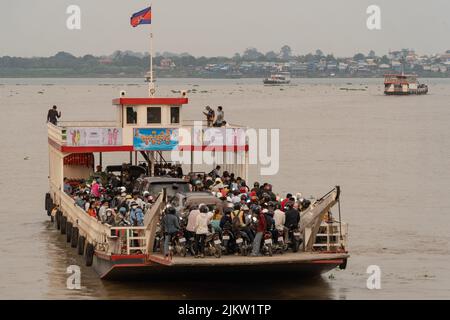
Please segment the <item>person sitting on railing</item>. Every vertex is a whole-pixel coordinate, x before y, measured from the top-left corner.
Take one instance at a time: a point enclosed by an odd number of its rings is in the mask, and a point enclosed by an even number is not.
[[[221,106],[219,106],[217,110],[217,113],[216,120],[213,125],[215,127],[221,127],[223,126],[224,118],[224,114],[223,107]]]

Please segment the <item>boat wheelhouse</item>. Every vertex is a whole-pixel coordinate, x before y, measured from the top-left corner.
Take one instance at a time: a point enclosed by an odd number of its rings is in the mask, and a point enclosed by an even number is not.
[[[428,93],[428,86],[424,84],[420,84],[417,79],[417,75],[412,74],[410,75],[405,74],[385,74],[384,85],[385,86],[384,93],[387,95],[410,95],[414,94],[419,95]]]

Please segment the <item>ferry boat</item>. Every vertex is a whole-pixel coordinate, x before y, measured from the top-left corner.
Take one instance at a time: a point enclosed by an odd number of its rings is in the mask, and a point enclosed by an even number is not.
[[[417,75],[411,74],[409,75],[401,73],[401,74],[385,74],[384,84],[385,88],[384,93],[387,95],[420,95],[428,93],[428,86],[424,84],[420,84],[417,79]]]
[[[263,82],[266,85],[285,85],[290,83],[290,80],[288,75],[282,74],[274,74],[269,77],[264,79]]]
[[[76,181],[81,179],[87,180],[96,175],[102,176],[103,172],[96,172],[95,168],[107,167],[107,173],[121,171],[120,163],[105,163],[103,155],[111,153],[129,157],[129,163],[121,166],[135,168],[137,172],[144,172],[149,177],[154,176],[156,166],[172,161],[172,151],[176,150],[180,157],[193,159],[196,153],[209,153],[209,157],[214,157],[216,153],[222,155],[222,169],[232,172],[248,181],[249,151],[251,146],[245,136],[246,126],[229,124],[221,130],[227,135],[244,135],[244,139],[220,139],[214,136],[218,128],[208,128],[198,130],[197,123],[183,119],[183,110],[189,101],[185,91],[180,91],[180,96],[158,97],[153,83],[153,75],[151,70],[148,97],[128,97],[124,90],[112,102],[112,121],[63,121],[55,125],[48,122],[49,182],[49,191],[45,196],[45,208],[53,224],[70,244],[67,250],[74,250],[84,258],[86,266],[92,266],[101,279],[123,279],[147,276],[160,276],[177,273],[200,273],[202,277],[211,274],[262,271],[269,273],[292,272],[299,276],[320,274],[337,267],[345,269],[349,255],[347,249],[347,225],[340,219],[326,220],[332,207],[339,204],[341,193],[340,187],[336,187],[323,196],[315,200],[302,212],[298,230],[304,240],[299,251],[286,253],[282,255],[254,257],[238,256],[207,257],[203,259],[175,255],[167,260],[155,245],[158,236],[157,229],[169,201],[167,189],[163,188],[157,195],[152,206],[145,211],[143,226],[113,226],[100,221],[86,212],[65,189],[65,179]],[[123,182],[124,176],[122,171],[116,178]],[[202,171],[209,172],[211,166],[205,166]],[[189,171],[194,172],[193,160]]]

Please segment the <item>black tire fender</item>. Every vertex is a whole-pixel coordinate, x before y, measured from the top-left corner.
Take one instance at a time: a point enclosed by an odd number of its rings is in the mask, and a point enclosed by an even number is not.
[[[72,248],[76,248],[78,244],[79,231],[77,227],[73,227],[72,229],[71,242],[71,246]]]
[[[95,249],[93,244],[89,243],[88,243],[86,247],[86,252],[85,256],[86,260],[86,266],[92,266],[93,262],[93,260]]]
[[[71,222],[67,222],[66,227],[66,242],[69,243],[71,242],[72,234],[72,232],[73,226]]]
[[[61,234],[66,234],[67,218],[65,216],[61,215],[61,219],[60,228]]]
[[[84,236],[79,236],[78,239],[78,253],[79,255],[83,255],[84,254],[85,244],[85,240],[86,240]]]
[[[58,210],[55,216],[56,224],[57,229],[60,230],[61,226],[61,222],[62,212],[59,210]]]

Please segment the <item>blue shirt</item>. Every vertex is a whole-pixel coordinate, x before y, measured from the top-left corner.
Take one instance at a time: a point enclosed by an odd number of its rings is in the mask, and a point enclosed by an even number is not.
[[[132,225],[144,226],[143,225],[144,219],[144,215],[141,209],[139,208],[135,210],[132,209],[130,213],[130,221]]]

